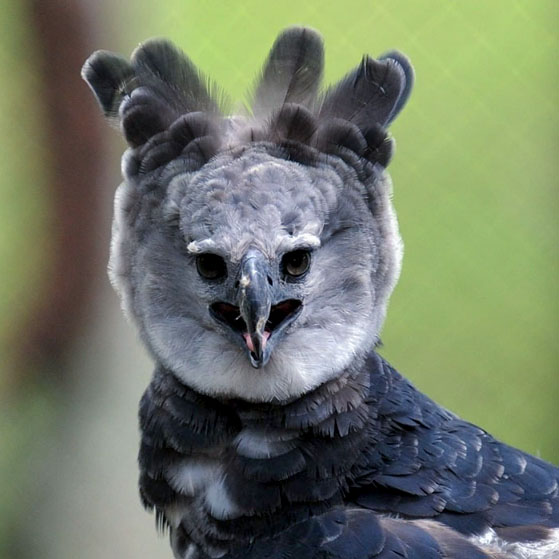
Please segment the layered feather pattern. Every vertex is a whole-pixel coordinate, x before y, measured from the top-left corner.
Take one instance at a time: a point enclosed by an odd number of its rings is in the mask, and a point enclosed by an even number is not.
[[[468,558],[493,556],[467,539],[490,528],[538,525],[546,536],[545,528],[559,524],[559,469],[498,442],[482,430],[463,421],[425,397],[373,352],[361,367],[287,405],[253,404],[235,401],[223,403],[193,393],[177,381],[169,371],[160,370],[142,400],[141,419],[143,434],[140,462],[143,472],[140,484],[145,504],[155,507],[186,547],[193,541],[203,549],[227,551],[227,557],[297,557],[342,559],[349,557]],[[211,463],[218,464],[220,489],[228,514],[216,514],[207,495],[200,500],[177,482],[176,468],[188,468],[188,461],[201,461],[209,477],[208,486],[214,483]],[[260,536],[251,544],[254,533]]]
[[[93,91],[106,116],[119,119],[124,136],[133,147],[140,146],[156,134],[165,130],[180,116],[196,111],[202,111],[209,114],[217,114],[219,111],[216,92],[217,88],[202,76],[188,57],[167,40],[156,39],[145,42],[134,51],[130,63],[118,55],[105,51],[97,51],[86,62],[82,70],[82,75]]]
[[[387,166],[394,146],[385,129],[405,105],[413,82],[413,70],[405,57],[394,51],[377,60],[365,56],[357,68],[319,96],[323,67],[323,48],[321,36],[310,28],[292,27],[281,33],[272,47],[252,96],[252,118],[223,121],[209,148],[202,151],[207,161],[215,154],[220,144],[266,141],[280,142],[298,142],[328,153],[350,150],[375,163]],[[155,136],[163,133],[180,118],[197,111],[215,122],[226,102],[220,90],[200,73],[189,58],[168,41],[158,39],[144,42],[133,54],[130,62],[115,54],[105,51],[96,51],[85,63],[82,75],[93,91],[106,116],[111,119],[118,119],[125,138],[133,148],[141,147]],[[148,163],[133,168],[149,171],[178,157],[181,152],[178,146],[165,151],[161,149]]]

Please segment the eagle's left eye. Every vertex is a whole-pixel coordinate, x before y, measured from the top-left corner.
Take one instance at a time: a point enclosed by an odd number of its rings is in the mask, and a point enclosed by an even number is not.
[[[309,269],[311,260],[309,251],[305,250],[298,250],[291,252],[284,255],[282,261],[282,267],[285,274],[290,277],[294,278],[299,277],[306,273]]]
[[[215,280],[223,278],[227,275],[227,268],[224,259],[216,254],[205,253],[197,256],[196,261],[197,270],[200,276],[208,280]]]

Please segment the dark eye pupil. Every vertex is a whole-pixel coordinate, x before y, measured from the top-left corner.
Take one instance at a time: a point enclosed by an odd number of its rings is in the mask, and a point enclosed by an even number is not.
[[[227,272],[225,261],[218,255],[208,253],[199,255],[196,258],[196,262],[197,270],[200,276],[206,279],[212,280],[221,278],[225,276]]]
[[[302,275],[309,269],[310,263],[310,255],[308,251],[302,250],[298,250],[287,254],[283,257],[283,267],[286,274],[293,277],[297,277]]]

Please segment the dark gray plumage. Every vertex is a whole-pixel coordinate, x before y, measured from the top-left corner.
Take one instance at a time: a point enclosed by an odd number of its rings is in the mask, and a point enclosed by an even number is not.
[[[291,28],[281,33],[273,46],[255,90],[251,106],[254,116],[258,119],[263,119],[267,117],[274,111],[288,103],[294,103],[312,109],[316,101],[323,69],[323,55],[322,40],[316,32],[310,29]]]
[[[158,366],[141,403],[140,491],[145,506],[155,510],[158,524],[169,527],[174,554],[179,558],[422,558],[553,557],[559,548],[558,468],[494,440],[488,433],[462,420],[424,396],[374,352],[388,301],[400,271],[401,247],[386,168],[394,148],[386,130],[408,99],[414,75],[408,61],[398,52],[374,60],[366,56],[359,66],[320,96],[318,91],[323,59],[321,38],[310,29],[290,28],[275,43],[254,94],[252,115],[223,117],[205,81],[185,55],[165,41],[150,41],[139,48],[129,62],[108,52],[95,53],[82,71],[107,116],[117,116],[130,146],[123,159],[124,182],[117,191],[110,268],[111,280]]]

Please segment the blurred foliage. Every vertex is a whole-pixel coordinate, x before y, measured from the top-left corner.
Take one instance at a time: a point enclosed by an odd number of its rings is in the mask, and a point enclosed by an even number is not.
[[[0,477],[3,481],[0,502],[0,557],[7,559],[13,555],[8,551],[12,536],[16,531],[21,529],[20,518],[25,515],[25,511],[34,506],[32,493],[30,490],[31,480],[37,480],[44,457],[49,448],[49,441],[55,421],[55,408],[60,402],[57,393],[42,386],[35,385],[27,389],[24,397],[20,397],[17,402],[0,398]]]
[[[0,257],[4,270],[0,284],[0,374],[0,390],[7,381],[7,370],[13,347],[13,336],[24,323],[28,307],[40,296],[40,287],[49,266],[49,238],[48,234],[49,202],[47,189],[49,170],[44,151],[45,137],[40,101],[40,81],[34,69],[35,61],[34,38],[29,27],[24,3],[16,0],[8,0],[3,3],[0,19],[0,63],[2,67],[2,87],[0,91],[0,170],[0,194],[2,202],[0,206]]]
[[[559,233],[557,228],[559,123],[557,111],[559,3],[555,0],[421,0],[394,0],[331,2],[184,1],[96,3],[91,23],[104,41],[97,46],[129,54],[139,41],[152,36],[167,36],[184,49],[206,74],[216,79],[235,101],[242,101],[279,29],[294,23],[310,25],[322,31],[327,48],[325,82],[333,81],[358,63],[363,53],[377,54],[395,47],[410,56],[418,79],[411,101],[392,129],[399,146],[391,170],[395,185],[395,200],[406,248],[402,277],[389,309],[382,351],[394,365],[437,401],[509,443],[558,463],[559,459],[556,406],[559,395],[557,342],[559,301],[556,287]],[[47,188],[49,169],[42,150],[45,141],[33,55],[35,47],[22,1],[4,0],[0,26],[0,59],[4,73],[0,100],[0,194],[0,252],[4,271],[0,285],[0,386],[5,385],[15,328],[37,297],[49,265],[49,202]],[[0,434],[3,479],[11,478],[25,447],[49,407],[39,395],[19,409],[19,419],[7,418]]]

